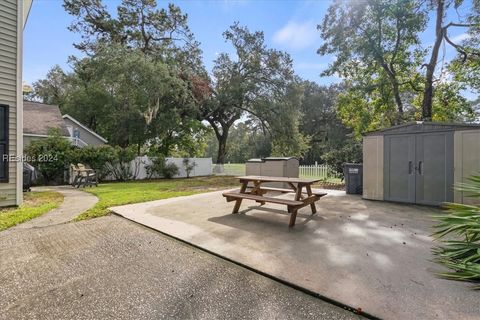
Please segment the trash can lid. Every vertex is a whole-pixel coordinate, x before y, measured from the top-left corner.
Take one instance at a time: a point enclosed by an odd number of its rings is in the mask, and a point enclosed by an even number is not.
[[[346,167],[359,167],[363,166],[363,163],[344,163],[343,165]]]

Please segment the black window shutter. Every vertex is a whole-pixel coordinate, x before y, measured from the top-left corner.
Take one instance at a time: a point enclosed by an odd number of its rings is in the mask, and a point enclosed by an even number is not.
[[[8,174],[9,173],[8,166],[9,138],[9,106],[0,104],[0,182],[8,182],[9,179]]]

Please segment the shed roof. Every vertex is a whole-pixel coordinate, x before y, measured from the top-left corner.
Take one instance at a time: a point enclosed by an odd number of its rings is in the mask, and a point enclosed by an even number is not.
[[[48,135],[51,128],[57,128],[60,130],[60,134],[64,136],[69,136],[69,133],[66,127],[58,106],[34,102],[24,101],[23,106],[23,134],[44,135]]]
[[[293,159],[297,159],[294,157],[264,157],[266,158],[262,158],[262,160],[271,161],[284,161]]]
[[[457,123],[437,122],[431,122],[417,121],[415,122],[411,122],[375,131],[365,133],[364,136],[381,135],[396,134],[419,133],[423,133],[441,131],[448,131],[465,130],[480,129],[480,124]]]

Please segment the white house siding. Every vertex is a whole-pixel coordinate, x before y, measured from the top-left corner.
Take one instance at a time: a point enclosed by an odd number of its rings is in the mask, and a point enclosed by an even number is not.
[[[9,105],[9,155],[17,155],[18,149],[22,153],[21,143],[23,139],[19,138],[18,131],[22,129],[21,116],[22,107],[21,88],[21,49],[23,25],[22,19],[23,11],[22,1],[12,0],[2,0],[0,7],[0,103]],[[22,200],[21,183],[21,163],[17,162],[9,162],[9,183],[0,183],[0,206],[16,205],[20,204]],[[17,147],[20,142],[20,148]]]

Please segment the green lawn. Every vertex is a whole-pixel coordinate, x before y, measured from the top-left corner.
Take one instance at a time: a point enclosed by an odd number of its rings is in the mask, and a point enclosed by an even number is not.
[[[238,180],[233,177],[223,176],[216,176],[212,177],[200,177],[185,179],[165,179],[150,181],[142,181],[102,183],[97,187],[87,188],[84,190],[97,196],[99,200],[95,206],[77,217],[77,221],[105,215],[109,213],[108,207],[142,202],[189,195],[232,187],[239,186]]]
[[[22,205],[18,207],[7,208],[0,210],[0,231],[21,223],[39,216],[49,211],[58,207],[63,201],[63,195],[57,192],[51,191],[42,191],[40,192],[32,192],[24,194],[24,201]]]
[[[245,165],[246,164],[238,163],[231,163],[227,164],[224,164],[224,174],[229,175],[231,175],[242,176],[246,174]]]

